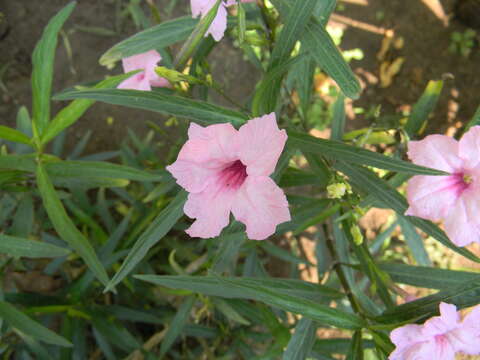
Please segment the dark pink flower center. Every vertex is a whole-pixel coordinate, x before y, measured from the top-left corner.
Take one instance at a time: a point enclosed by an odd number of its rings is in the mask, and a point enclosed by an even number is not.
[[[449,187],[451,190],[455,191],[457,196],[459,196],[467,189],[468,189],[471,184],[473,180],[471,176],[471,175],[463,173],[456,173],[451,176],[451,183]]]
[[[238,189],[244,182],[247,176],[246,166],[239,160],[237,160],[229,164],[220,172],[218,180],[221,186],[228,189]]]

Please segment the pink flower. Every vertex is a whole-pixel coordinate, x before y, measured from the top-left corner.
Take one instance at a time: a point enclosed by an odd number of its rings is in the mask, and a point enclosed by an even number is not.
[[[411,215],[435,221],[443,220],[446,232],[452,242],[458,246],[465,246],[471,243],[480,241],[480,191],[480,126],[474,126],[459,141],[443,135],[431,135],[420,141],[410,141],[408,155],[413,162],[417,164],[434,168],[450,173],[448,176],[415,176],[408,182],[407,195],[409,207],[405,215]]]
[[[245,224],[248,237],[255,240],[263,240],[274,233],[277,225],[291,219],[285,195],[269,176],[274,170],[287,138],[285,130],[279,130],[274,113],[250,120],[237,131],[231,124],[217,124],[204,127],[191,123],[188,132],[189,139],[182,148],[176,161],[166,169],[176,178],[177,183],[189,192],[188,199],[184,207],[185,215],[197,219],[187,231],[190,236],[195,237],[208,238],[218,236],[223,228],[229,224],[231,211],[237,220]]]
[[[476,355],[480,354],[480,307],[474,308],[460,323],[458,314],[454,305],[441,302],[440,305],[440,316],[434,317],[427,321],[422,325],[411,324],[403,326],[394,330],[390,335],[391,340],[397,347],[391,355],[388,360],[454,360],[456,352],[461,352],[470,355]]]
[[[143,69],[144,71],[137,73],[119,84],[116,88],[125,89],[132,89],[150,91],[152,86],[157,87],[166,87],[170,86],[169,82],[165,79],[158,76],[155,72],[155,68],[157,64],[161,59],[160,54],[154,50],[150,50],[150,51],[140,54],[135,55],[122,59],[123,68],[125,73],[140,69]]]
[[[217,14],[210,26],[205,36],[211,35],[216,41],[220,41],[223,37],[227,26],[227,12],[226,7],[236,4],[237,0],[229,0],[221,2],[218,9]],[[207,15],[211,8],[216,4],[217,0],[190,0],[191,4],[192,16],[195,17],[201,16],[202,18]],[[241,2],[246,3],[256,1],[254,0],[241,0]]]

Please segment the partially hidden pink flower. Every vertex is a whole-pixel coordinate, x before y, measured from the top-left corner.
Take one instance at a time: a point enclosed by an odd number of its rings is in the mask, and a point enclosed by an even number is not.
[[[220,3],[216,16],[212,22],[205,36],[211,35],[216,41],[220,41],[223,37],[227,26],[227,12],[226,8],[233,5],[238,1],[235,0],[227,0]],[[192,16],[195,17],[201,16],[202,18],[207,15],[214,5],[216,4],[217,0],[190,0],[191,4]],[[252,2],[256,0],[241,0],[242,3]]]
[[[122,63],[125,74],[126,73],[136,70],[143,70],[128,78],[119,84],[116,88],[125,89],[130,89],[150,91],[152,86],[155,87],[170,87],[169,81],[158,76],[154,70],[161,58],[160,54],[154,50],[150,50],[150,51],[140,54],[135,55],[122,59]]]
[[[287,138],[285,130],[279,130],[274,113],[250,120],[237,131],[231,124],[217,124],[204,127],[191,123],[188,133],[189,138],[182,148],[176,161],[166,168],[174,177],[179,185],[189,192],[188,199],[184,207],[185,215],[197,219],[187,231],[190,236],[195,237],[208,238],[218,236],[224,227],[229,224],[231,211],[237,220],[245,224],[248,237],[255,240],[263,240],[274,233],[277,225],[291,219],[285,194],[270,177],[274,170]]]
[[[391,332],[390,337],[396,348],[389,358],[389,360],[455,360],[455,353],[462,353],[470,355],[476,355],[480,354],[480,306],[475,308],[461,321],[455,306],[442,302],[440,305],[440,316],[431,318],[422,325],[411,324],[400,327]]]
[[[410,205],[405,215],[411,215],[435,221],[443,220],[446,232],[452,242],[458,246],[465,246],[473,242],[480,242],[480,182],[480,126],[474,126],[458,141],[445,135],[431,135],[420,141],[410,141],[408,155],[414,163],[448,172],[451,175],[443,176],[415,176],[408,182],[407,191],[407,198]]]

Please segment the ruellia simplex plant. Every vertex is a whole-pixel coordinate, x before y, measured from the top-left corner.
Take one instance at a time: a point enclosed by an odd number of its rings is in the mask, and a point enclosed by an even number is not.
[[[121,59],[125,73],[95,83],[73,87],[52,96],[53,63],[59,32],[76,5],[71,1],[48,24],[33,53],[32,108],[20,107],[15,128],[0,125],[0,245],[3,287],[0,297],[0,353],[3,359],[381,359],[454,359],[455,354],[480,355],[480,288],[480,276],[475,272],[452,270],[434,265],[424,243],[425,237],[474,262],[480,259],[464,246],[479,241],[480,141],[480,110],[455,138],[421,134],[442,90],[443,81],[431,81],[408,117],[382,120],[352,136],[344,133],[346,98],[358,99],[362,88],[324,27],[336,5],[334,0],[191,0],[192,15],[160,22],[116,44],[100,57],[100,64],[111,66]],[[88,138],[82,139],[67,156],[63,147],[66,132],[96,101],[153,112],[151,120],[177,122],[183,135],[170,153],[158,154],[152,131],[143,139],[132,133],[118,151],[81,156]],[[208,57],[227,33],[235,39],[246,58],[263,74],[248,102],[237,105],[211,77]],[[336,100],[325,114],[331,121],[330,140],[311,136],[310,108],[314,101],[313,78],[321,70],[337,84]],[[364,238],[358,218],[372,207],[391,209],[395,215],[391,224],[372,241]],[[44,293],[20,286],[11,279],[23,275],[59,283]],[[283,277],[272,277],[267,262],[272,258],[281,259]],[[307,258],[299,237],[308,236],[314,245],[314,260]],[[213,92],[231,101],[231,109],[213,104],[209,98]],[[317,282],[301,281],[299,265],[314,271]],[[50,109],[51,100],[72,100],[53,117]],[[373,151],[379,139],[389,139],[386,152]],[[184,43],[175,54],[171,45]],[[461,316],[458,311],[475,307]]]

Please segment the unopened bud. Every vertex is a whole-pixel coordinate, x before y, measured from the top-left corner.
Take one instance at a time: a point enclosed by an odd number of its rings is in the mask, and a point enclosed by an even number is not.
[[[348,189],[346,184],[344,183],[335,183],[327,186],[327,189],[328,197],[334,199],[338,199],[343,197],[346,193]]]
[[[359,246],[360,245],[362,244],[364,239],[360,229],[358,226],[359,225],[353,225],[350,230],[351,234],[353,238],[354,243]]]
[[[155,70],[156,74],[161,77],[166,79],[172,83],[176,83],[184,81],[192,84],[199,83],[200,83],[200,81],[194,77],[182,73],[175,70],[164,67],[156,67]]]

